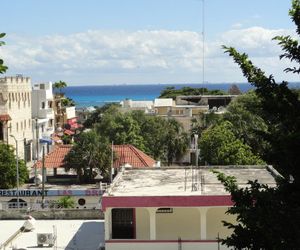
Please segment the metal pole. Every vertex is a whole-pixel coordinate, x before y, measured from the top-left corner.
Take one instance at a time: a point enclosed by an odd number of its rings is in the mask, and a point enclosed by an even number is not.
[[[36,155],[36,163],[34,168],[35,180],[35,184],[37,187],[37,165],[39,158],[39,137],[38,122],[37,124],[38,118],[35,118],[35,122],[36,134],[36,152],[37,150]]]
[[[16,145],[16,169],[17,173],[16,177],[17,191],[17,209],[19,209],[19,168],[18,153],[18,142],[14,135],[10,135],[10,138],[11,136],[14,140]]]
[[[114,145],[112,140],[111,153],[111,164],[110,179],[110,183],[112,183],[113,175],[113,147]]]
[[[44,191],[45,193],[45,177],[46,179],[45,172],[45,149],[43,145],[42,150],[42,208],[44,208],[45,200]]]
[[[203,42],[202,40],[203,44],[203,49],[202,54],[203,52],[202,65],[203,77],[202,81],[204,85],[205,81],[205,46],[204,48],[205,42],[205,0],[202,0],[202,34]]]
[[[18,153],[18,142],[15,138],[16,146],[16,161],[17,177],[17,209],[19,209],[19,168]]]

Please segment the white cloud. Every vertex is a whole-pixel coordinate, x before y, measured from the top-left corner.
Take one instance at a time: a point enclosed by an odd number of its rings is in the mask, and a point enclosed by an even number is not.
[[[31,76],[34,80],[53,81],[61,79],[74,83],[133,83],[142,82],[146,83],[165,82],[202,82],[202,39],[201,34],[190,31],[144,30],[134,32],[122,31],[103,31],[91,30],[86,32],[67,35],[58,35],[33,38],[25,38],[17,36],[11,36],[7,41],[7,45],[0,48],[0,54],[9,68],[8,74],[22,73]],[[259,27],[254,27],[246,29],[233,29],[221,34],[216,41],[207,41],[205,45],[205,64],[206,80],[212,82],[245,81],[237,67],[228,56],[223,54],[221,47],[222,44],[235,47],[241,51],[248,53],[252,60],[262,67],[266,67],[266,72],[276,73],[283,77],[282,71],[286,66],[285,62],[278,61],[280,49],[272,39],[275,35],[279,35],[291,33],[291,31],[281,30],[270,30]]]

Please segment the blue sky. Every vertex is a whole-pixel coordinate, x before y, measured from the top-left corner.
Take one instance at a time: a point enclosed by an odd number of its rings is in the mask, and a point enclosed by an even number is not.
[[[89,0],[85,1],[73,0],[25,0],[1,0],[1,19],[0,32],[8,33],[5,39],[7,46],[0,48],[0,55],[9,67],[8,75],[19,73],[32,77],[34,82],[64,80],[72,85],[130,83],[198,83],[202,81],[202,30],[203,26],[202,17],[203,0]],[[280,51],[275,42],[270,41],[273,36],[279,34],[294,34],[294,26],[287,13],[290,6],[290,0],[205,0],[205,80],[209,82],[245,82],[239,70],[220,48],[222,44],[232,45],[249,54],[252,60],[268,72],[274,74],[279,80],[286,79],[292,81],[298,80],[292,75],[283,74],[282,70],[289,64],[277,60]]]

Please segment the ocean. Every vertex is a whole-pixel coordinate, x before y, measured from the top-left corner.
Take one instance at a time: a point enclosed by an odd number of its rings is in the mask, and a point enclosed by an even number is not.
[[[215,84],[209,83],[211,84],[148,84],[132,85],[128,84],[118,85],[99,85],[73,86],[69,86],[62,90],[66,96],[74,100],[77,108],[80,108],[92,106],[102,106],[107,103],[119,102],[127,98],[134,100],[153,100],[159,96],[162,90],[163,90],[167,87],[173,86],[177,89],[184,87],[190,87],[199,88],[204,87],[210,90],[217,89],[227,91],[232,84],[227,83],[219,84]],[[249,90],[255,88],[248,83],[239,83],[241,84],[236,84],[243,93]],[[300,87],[300,83],[292,83],[291,87],[298,88]]]

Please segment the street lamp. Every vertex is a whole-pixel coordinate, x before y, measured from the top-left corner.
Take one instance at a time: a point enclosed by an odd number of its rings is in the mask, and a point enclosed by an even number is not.
[[[10,138],[11,136],[14,140],[16,145],[16,162],[17,178],[17,207],[19,210],[19,168],[18,153],[18,142],[14,135],[10,135]]]

